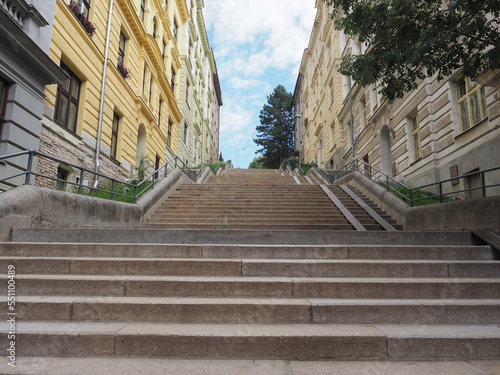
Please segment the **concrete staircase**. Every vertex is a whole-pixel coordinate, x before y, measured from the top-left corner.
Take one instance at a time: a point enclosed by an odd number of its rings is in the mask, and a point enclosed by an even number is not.
[[[180,187],[175,194],[166,201],[147,222],[145,228],[168,229],[188,228],[195,229],[264,229],[287,230],[350,230],[354,228],[318,185],[297,185],[294,179],[287,174],[283,176],[276,171],[268,170],[232,170],[229,174],[211,178],[208,184],[200,185],[185,185]],[[381,226],[374,220],[339,187],[329,186],[331,190],[367,230],[382,230]],[[394,226],[398,227],[392,219],[369,202],[373,208],[386,220]]]
[[[0,267],[5,270],[9,264],[16,268],[17,356],[24,357],[123,358],[127,357],[316,360],[378,360],[387,361],[500,359],[500,265],[490,247],[478,244],[469,232],[403,232],[337,230],[324,229],[296,229],[274,229],[273,223],[280,219],[271,209],[259,219],[273,218],[258,228],[244,226],[240,229],[200,229],[184,223],[175,228],[144,229],[14,229],[11,242],[0,244]],[[293,192],[301,186],[281,184],[270,186],[267,179],[259,175],[260,182],[247,191],[248,200],[262,199],[276,189],[287,188],[294,207],[303,199],[306,207],[323,198],[307,186],[307,200]],[[207,186],[182,187],[174,200],[182,200],[183,193],[199,194],[199,203],[206,201],[203,189],[218,189],[232,195],[230,175]],[[251,215],[248,207],[241,204],[231,210]],[[5,343],[8,323],[0,323]],[[259,207],[265,211],[272,201],[262,201]],[[295,215],[282,210],[281,218]],[[322,201],[311,213],[328,203]],[[7,276],[5,272],[1,277],[6,285]],[[273,178],[289,179],[275,174]],[[183,206],[178,215],[190,206]]]

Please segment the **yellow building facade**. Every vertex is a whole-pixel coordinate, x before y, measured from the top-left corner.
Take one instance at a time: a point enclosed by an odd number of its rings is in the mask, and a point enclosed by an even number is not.
[[[193,9],[188,8],[185,1],[133,0],[57,0],[50,52],[50,57],[68,73],[69,80],[65,84],[47,86],[40,151],[92,170],[98,169],[101,173],[124,180],[135,178],[135,167],[142,156],[146,157],[151,170],[163,164],[167,158],[177,154],[179,127],[183,118],[178,99],[185,94],[179,86],[182,69],[180,47],[184,42],[183,30]],[[38,167],[44,172],[57,174],[74,181],[79,176],[73,176],[71,168],[51,163],[42,164]]]

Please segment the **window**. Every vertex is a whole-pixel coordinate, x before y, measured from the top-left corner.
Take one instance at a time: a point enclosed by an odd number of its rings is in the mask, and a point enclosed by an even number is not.
[[[166,49],[166,43],[164,39],[162,41],[162,57],[163,61],[165,59]]]
[[[145,64],[143,71],[143,77],[142,88],[142,92],[144,95],[146,80],[146,66]]]
[[[153,30],[152,34],[154,39],[156,39],[156,35],[157,29],[156,19],[153,19]]]
[[[410,118],[411,127],[412,135],[412,141],[414,160],[420,159],[421,155],[421,150],[420,133],[420,129],[418,119],[418,113],[415,114],[415,115]]]
[[[80,9],[81,13],[87,18],[89,18],[90,4],[90,0],[70,0],[69,5],[77,5]]]
[[[168,122],[167,139],[167,144],[170,148],[171,145],[172,131],[172,123],[169,118]]]
[[[119,42],[118,55],[118,64],[122,64],[124,63],[125,51],[125,44],[126,40],[124,35],[123,32],[120,32]]]
[[[55,121],[59,123],[73,132],[76,132],[77,113],[78,111],[79,97],[81,82],[75,74],[63,63],[61,63],[61,68],[70,78],[61,84],[58,85],[56,97]]]
[[[173,26],[173,30],[174,42],[177,43],[177,28],[178,30],[177,24],[175,19],[174,18]]]
[[[156,154],[155,161],[155,171],[156,171],[154,175],[154,178],[155,180],[158,179],[159,174],[158,173],[159,167],[160,169],[160,157],[157,155]]]
[[[176,93],[175,92],[175,73],[172,69],[171,74],[171,86],[172,92]]]
[[[159,129],[161,125],[161,117],[162,105],[162,101],[163,100],[159,99],[159,105],[158,120],[158,124],[157,125]]]
[[[120,121],[119,115],[115,112],[114,111],[113,118],[113,122],[111,140],[111,149],[110,156],[116,159],[117,153],[118,134],[119,124],[119,119]]]
[[[190,87],[189,82],[186,82],[186,102],[189,103],[189,91]]]
[[[187,146],[188,142],[188,126],[186,122],[185,121],[184,128],[184,132],[183,141],[186,146]]]
[[[58,167],[57,171],[56,190],[65,191],[67,186],[66,182],[68,179],[68,170],[64,169],[65,168]]]
[[[486,118],[486,107],[482,87],[476,82],[467,77],[463,77],[456,82],[458,102],[459,109],[460,123],[462,131],[465,131],[474,126]]]
[[[333,80],[330,84],[330,89],[331,99],[331,103],[333,103],[335,98],[334,91],[334,87]]]
[[[165,0],[165,10],[168,10],[168,0]]]
[[[149,95],[148,97],[150,103],[152,99],[153,83],[153,77],[152,73],[150,77],[149,88]]]
[[[145,14],[145,0],[141,0],[140,9],[140,17],[143,22],[144,22]]]
[[[4,81],[0,76],[0,140],[2,139],[3,125],[5,121],[5,115],[7,103],[9,87],[8,82]]]

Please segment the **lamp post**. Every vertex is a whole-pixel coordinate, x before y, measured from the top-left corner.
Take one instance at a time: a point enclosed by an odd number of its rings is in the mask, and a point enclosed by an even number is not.
[[[238,152],[241,151],[246,150],[246,148],[242,148],[244,149],[240,149],[236,151],[236,168],[238,168]]]
[[[301,165],[301,157],[302,141],[301,132],[302,134],[301,128],[302,128],[300,123],[301,115],[297,114],[295,116],[295,121],[297,132],[297,139],[299,143],[298,151],[299,153],[299,168]]]

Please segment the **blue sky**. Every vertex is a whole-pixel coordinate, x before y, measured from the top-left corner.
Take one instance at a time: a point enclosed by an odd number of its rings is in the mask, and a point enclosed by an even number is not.
[[[257,145],[252,141],[256,136],[256,126],[260,124],[259,119],[260,110],[267,101],[267,97],[278,84],[282,84],[289,91],[293,93],[303,52],[308,43],[316,12],[314,0],[205,0],[204,16],[210,44],[214,51],[221,86],[223,105],[221,109],[220,148],[225,160],[231,160],[235,166],[245,169],[256,155]]]

